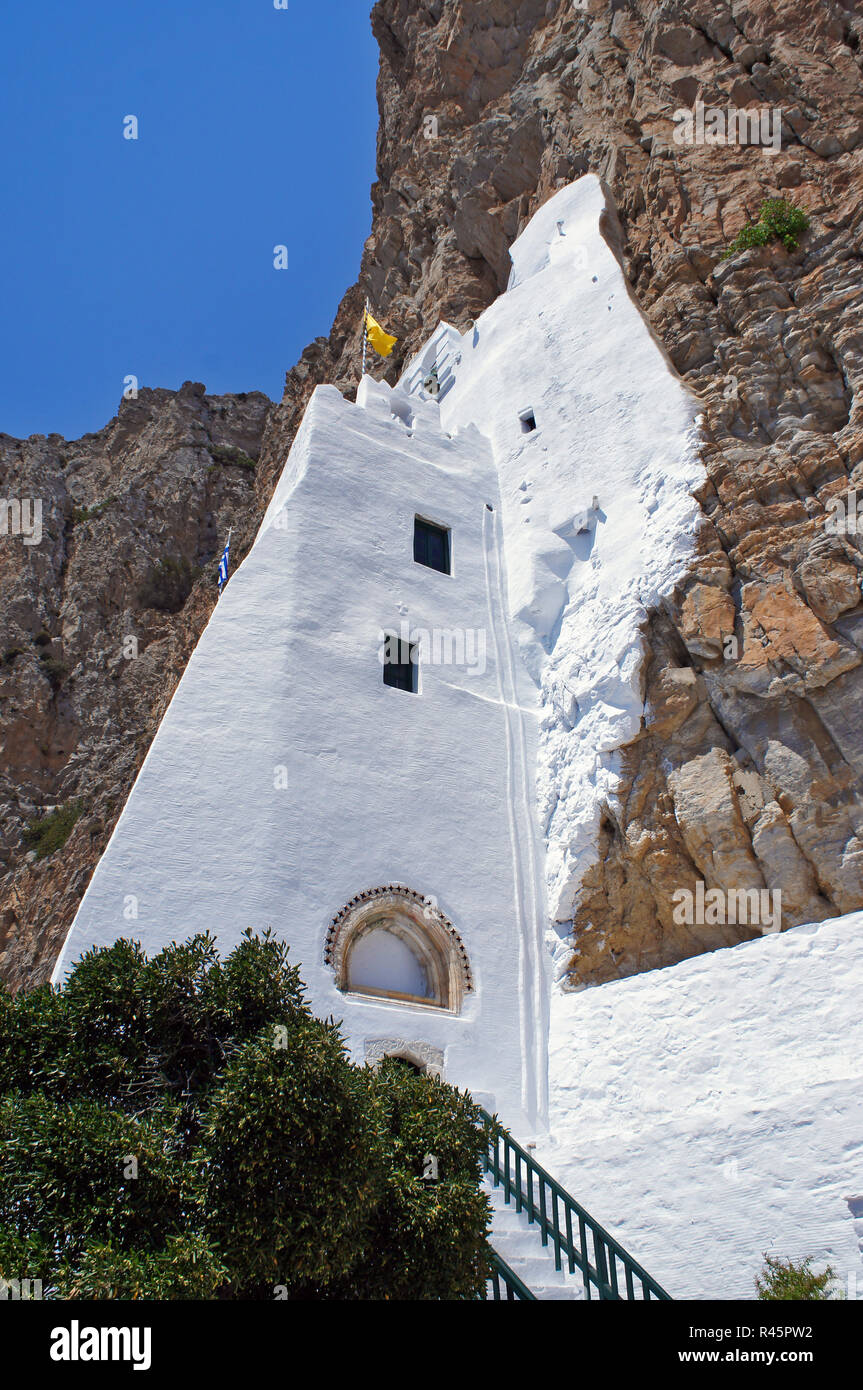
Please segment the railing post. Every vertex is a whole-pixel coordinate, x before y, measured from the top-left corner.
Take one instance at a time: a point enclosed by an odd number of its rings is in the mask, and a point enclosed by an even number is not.
[[[593,1233],[594,1241],[594,1249],[597,1273],[599,1278],[599,1293],[601,1299],[610,1299],[610,1285],[606,1258],[605,1241],[595,1229]]]
[[[552,1189],[552,1211],[555,1255],[555,1267],[556,1271],[560,1271],[562,1267],[561,1256],[561,1244],[559,1211],[557,1190]]]
[[[590,1275],[590,1264],[585,1221],[584,1216],[579,1213],[579,1235],[582,1260],[582,1272],[586,1298],[589,1301],[592,1297]]]
[[[568,1251],[567,1249],[569,1273],[574,1274],[576,1266],[573,1242],[572,1215],[570,1206],[567,1202],[565,1209],[566,1231]]]
[[[611,1286],[617,1299],[620,1298],[617,1269],[617,1258],[615,1250],[613,1248],[609,1250],[610,1264]]]

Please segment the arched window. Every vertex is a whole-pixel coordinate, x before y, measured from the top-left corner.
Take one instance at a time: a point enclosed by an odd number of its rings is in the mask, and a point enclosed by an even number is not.
[[[434,963],[422,959],[410,934],[397,919],[384,918],[356,935],[348,950],[346,965],[346,988],[352,992],[363,992],[375,994],[394,994],[425,1001],[432,1001],[435,993],[434,985],[428,977],[434,974]]]
[[[338,988],[344,992],[400,1003],[460,1011],[464,994],[473,988],[465,947],[450,921],[439,910],[433,900],[399,885],[389,885],[360,894],[333,919],[327,937],[325,960],[334,967]]]

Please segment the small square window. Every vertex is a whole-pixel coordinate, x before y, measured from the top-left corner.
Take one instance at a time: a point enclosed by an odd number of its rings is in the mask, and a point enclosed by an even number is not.
[[[433,524],[417,516],[415,520],[414,539],[414,561],[446,574],[451,574],[451,551],[449,530]]]
[[[385,638],[383,672],[384,685],[411,693],[417,693],[418,685],[417,679],[419,654],[418,645],[400,640],[395,634],[388,633]]]
[[[533,409],[528,409],[520,413],[519,417],[523,434],[537,430],[537,425],[535,415]]]

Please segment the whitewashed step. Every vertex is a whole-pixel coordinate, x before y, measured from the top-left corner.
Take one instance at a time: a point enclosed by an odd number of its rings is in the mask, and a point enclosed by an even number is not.
[[[583,1298],[583,1287],[580,1272],[570,1276],[568,1269],[556,1270],[553,1245],[543,1247],[540,1231],[536,1223],[530,1223],[525,1212],[516,1213],[514,1200],[506,1204],[502,1186],[495,1187],[490,1177],[486,1176],[483,1184],[493,1207],[491,1244],[501,1258],[518,1276],[538,1300],[577,1300]]]

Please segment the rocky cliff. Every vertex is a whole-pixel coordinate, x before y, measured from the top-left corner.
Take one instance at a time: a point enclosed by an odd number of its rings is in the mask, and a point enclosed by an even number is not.
[[[329,379],[350,393],[358,381],[361,305],[366,292],[400,343],[385,372],[389,380],[443,316],[463,329],[507,284],[509,243],[555,188],[590,170],[603,178],[618,208],[617,246],[631,287],[673,364],[702,404],[705,467],[698,563],[645,632],[645,718],[640,736],[624,750],[621,792],[604,810],[596,862],[571,909],[574,980],[593,984],[747,937],[748,928],[676,925],[670,895],[680,886],[780,888],[786,926],[863,906],[860,703],[863,699],[863,558],[856,533],[828,528],[829,504],[861,483],[861,148],[863,141],[862,17],[856,5],[833,0],[668,3],[628,0],[377,0],[371,20],[380,45],[378,176],[359,282],[344,298],[329,337],[317,339],[287,376],[283,401],[269,411],[263,397],[209,399],[195,389],[144,393],[103,432],[68,447],[56,439],[0,440],[0,494],[51,497],[54,533],[48,546],[2,550],[4,649],[21,651],[0,668],[4,822],[0,892],[0,968],[15,983],[43,977],[214,597],[209,573],[174,614],[144,608],[139,598],[154,559],[211,564],[229,513],[248,544],[314,384]],[[770,197],[785,197],[807,212],[811,225],[795,250],[776,241],[723,258],[732,239]],[[62,854],[26,864],[20,829],[36,809],[78,798],[85,807]],[[718,142],[730,112],[757,108],[764,118],[745,141]],[[700,108],[707,116],[708,138],[685,143],[678,113]],[[117,652],[140,625],[140,656],[131,662]],[[225,461],[232,450],[260,458],[255,470]]]

